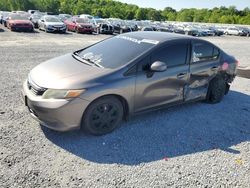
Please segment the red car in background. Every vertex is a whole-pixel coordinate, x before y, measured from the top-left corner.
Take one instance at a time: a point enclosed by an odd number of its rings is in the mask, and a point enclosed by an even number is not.
[[[27,31],[32,32],[34,31],[34,27],[33,23],[29,20],[28,15],[24,14],[19,14],[13,13],[12,15],[11,13],[7,19],[6,24],[7,28],[8,28],[12,31]]]
[[[90,21],[90,20],[77,17],[72,17],[72,18],[65,20],[64,23],[66,24],[68,32],[69,31],[74,31],[78,33],[88,33],[92,34],[94,30],[93,24]]]

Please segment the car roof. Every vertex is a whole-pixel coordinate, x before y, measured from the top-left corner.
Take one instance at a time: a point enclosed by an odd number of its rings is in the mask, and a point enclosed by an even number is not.
[[[124,36],[136,38],[143,38],[158,41],[161,43],[163,42],[172,40],[177,39],[197,39],[193,37],[181,34],[169,33],[165,32],[147,31],[139,31],[137,32],[131,32],[124,34]]]

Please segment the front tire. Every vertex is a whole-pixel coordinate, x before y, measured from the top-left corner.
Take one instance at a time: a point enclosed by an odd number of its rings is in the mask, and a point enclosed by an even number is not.
[[[122,120],[123,116],[123,106],[119,99],[115,97],[109,96],[105,97],[102,97],[98,99],[91,103],[89,107],[87,109],[83,117],[82,126],[83,127],[90,133],[94,135],[103,135],[111,132],[119,126]]]
[[[227,86],[224,80],[222,79],[224,78],[219,77],[215,77],[214,79],[210,81],[207,94],[206,101],[207,102],[213,104],[218,103],[222,100],[224,96],[227,92]]]

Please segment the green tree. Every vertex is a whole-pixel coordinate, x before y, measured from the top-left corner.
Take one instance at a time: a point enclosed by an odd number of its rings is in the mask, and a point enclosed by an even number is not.
[[[193,22],[194,14],[194,10],[192,9],[181,9],[177,16],[177,21],[188,22]]]
[[[149,9],[147,13],[147,17],[149,20],[160,21],[161,20],[161,16],[160,12],[154,9],[150,9],[150,11]]]
[[[146,20],[147,18],[147,12],[145,8],[139,8],[136,12],[135,18],[138,20]]]

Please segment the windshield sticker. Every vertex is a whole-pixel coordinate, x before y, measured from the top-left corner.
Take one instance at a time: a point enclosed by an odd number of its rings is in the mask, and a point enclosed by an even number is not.
[[[147,39],[138,40],[140,39],[138,39],[125,36],[116,36],[116,38],[118,38],[130,41],[138,44],[145,43],[154,44],[155,45],[159,43],[159,41]]]
[[[87,53],[82,56],[84,60],[85,59],[88,59],[94,62],[99,64],[100,62],[101,64],[103,57],[102,59],[102,54],[97,55],[99,54],[94,55],[92,52],[88,52],[90,53]]]
[[[159,41],[147,39],[143,39],[142,42],[146,43],[155,44],[155,45],[159,43]]]

